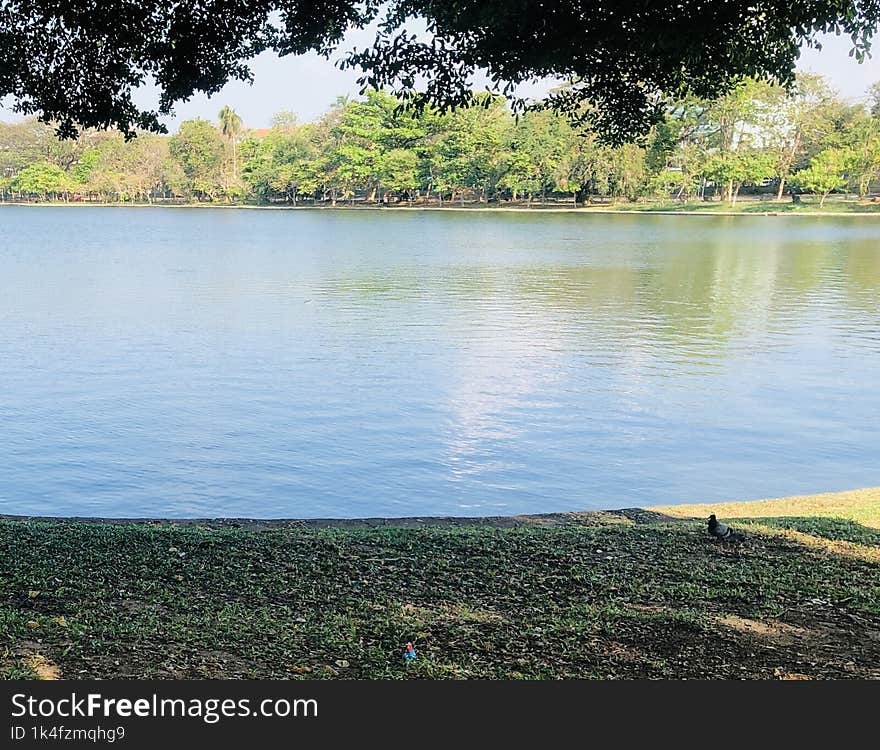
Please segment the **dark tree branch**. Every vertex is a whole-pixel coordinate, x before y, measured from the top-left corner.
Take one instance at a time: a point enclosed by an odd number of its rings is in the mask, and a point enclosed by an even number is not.
[[[514,98],[514,107],[549,106],[590,122],[608,142],[622,142],[644,134],[659,118],[665,98],[689,93],[709,98],[725,92],[741,77],[750,76],[790,84],[801,43],[813,43],[817,33],[831,31],[850,35],[856,57],[864,58],[880,16],[880,0],[483,0],[156,0],[0,0],[0,96],[12,96],[18,110],[58,124],[61,136],[75,135],[78,127],[115,127],[130,135],[138,128],[163,132],[159,118],[196,93],[215,93],[230,79],[250,80],[249,58],[269,48],[283,55],[316,51],[328,57],[336,51],[346,31],[379,20],[379,31],[371,48],[347,52],[339,64],[361,70],[363,87],[387,87],[417,108],[429,103],[443,109],[473,102],[471,88],[475,72],[487,71],[493,92],[510,94],[518,84],[549,76],[572,81],[540,104]],[[157,111],[142,111],[132,102],[132,92],[151,79],[162,92]],[[405,30],[410,19],[426,21],[431,37],[420,40]]]

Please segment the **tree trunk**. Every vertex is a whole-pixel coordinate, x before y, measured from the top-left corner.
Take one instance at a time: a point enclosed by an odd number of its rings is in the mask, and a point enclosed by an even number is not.
[[[796,131],[795,138],[790,152],[788,161],[785,165],[784,169],[779,176],[780,179],[776,197],[776,201],[781,201],[788,175],[795,160],[798,149],[800,145],[800,132]]]
[[[786,183],[786,177],[781,175],[780,179],[776,197],[776,201],[781,201],[784,192],[784,188]]]

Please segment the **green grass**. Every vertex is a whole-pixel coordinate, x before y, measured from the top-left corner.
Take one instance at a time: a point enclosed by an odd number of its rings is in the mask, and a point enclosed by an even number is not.
[[[804,517],[814,517],[818,519],[841,519],[875,529],[880,530],[880,488],[867,488],[842,492],[751,501],[695,505],[657,506],[651,509],[668,516],[679,518],[705,518],[711,513],[730,518],[758,518],[777,517],[781,518]]]
[[[803,515],[741,522],[749,537],[743,546],[729,546],[709,541],[702,522],[503,528],[452,527],[312,530],[287,528],[260,531],[157,525],[108,525],[67,522],[0,521],[0,676],[13,679],[58,670],[66,678],[575,678],[643,677],[770,678],[800,674],[812,677],[880,677],[880,531],[849,519]],[[410,666],[401,658],[406,641],[413,640],[420,657]]]
[[[823,207],[819,205],[819,201],[806,197],[799,203],[792,203],[790,199],[779,202],[768,200],[757,201],[749,200],[741,200],[732,205],[726,201],[708,201],[682,202],[675,201],[639,202],[633,203],[623,202],[590,206],[594,210],[603,210],[653,212],[719,213],[766,214],[785,214],[864,213],[880,213],[880,203],[854,200],[828,200]]]

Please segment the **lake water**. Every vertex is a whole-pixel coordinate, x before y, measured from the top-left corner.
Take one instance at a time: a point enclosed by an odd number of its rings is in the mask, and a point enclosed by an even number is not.
[[[0,217],[0,513],[132,517],[333,517],[502,514],[755,498],[880,485],[880,218],[714,217],[453,212],[45,208],[6,207]]]

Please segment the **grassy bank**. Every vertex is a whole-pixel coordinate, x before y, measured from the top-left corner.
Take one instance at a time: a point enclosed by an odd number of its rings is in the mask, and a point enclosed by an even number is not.
[[[789,200],[778,202],[741,200],[734,204],[724,201],[619,203],[606,207],[597,205],[584,209],[590,211],[598,211],[610,208],[616,212],[665,213],[732,215],[746,214],[761,215],[816,215],[821,216],[845,214],[871,215],[880,214],[880,203],[855,200],[842,200],[828,201],[821,207],[818,200],[807,199],[799,203],[794,203]]]
[[[728,546],[708,540],[702,518],[709,506],[521,520],[515,525],[447,526],[314,529],[291,524],[255,529],[148,524],[0,521],[0,668],[3,677],[136,678],[266,677],[271,678],[492,678],[649,677],[766,678],[880,677],[880,490],[751,504],[711,506],[749,534],[744,546]],[[414,640],[420,657],[408,667],[401,656],[406,641]]]

